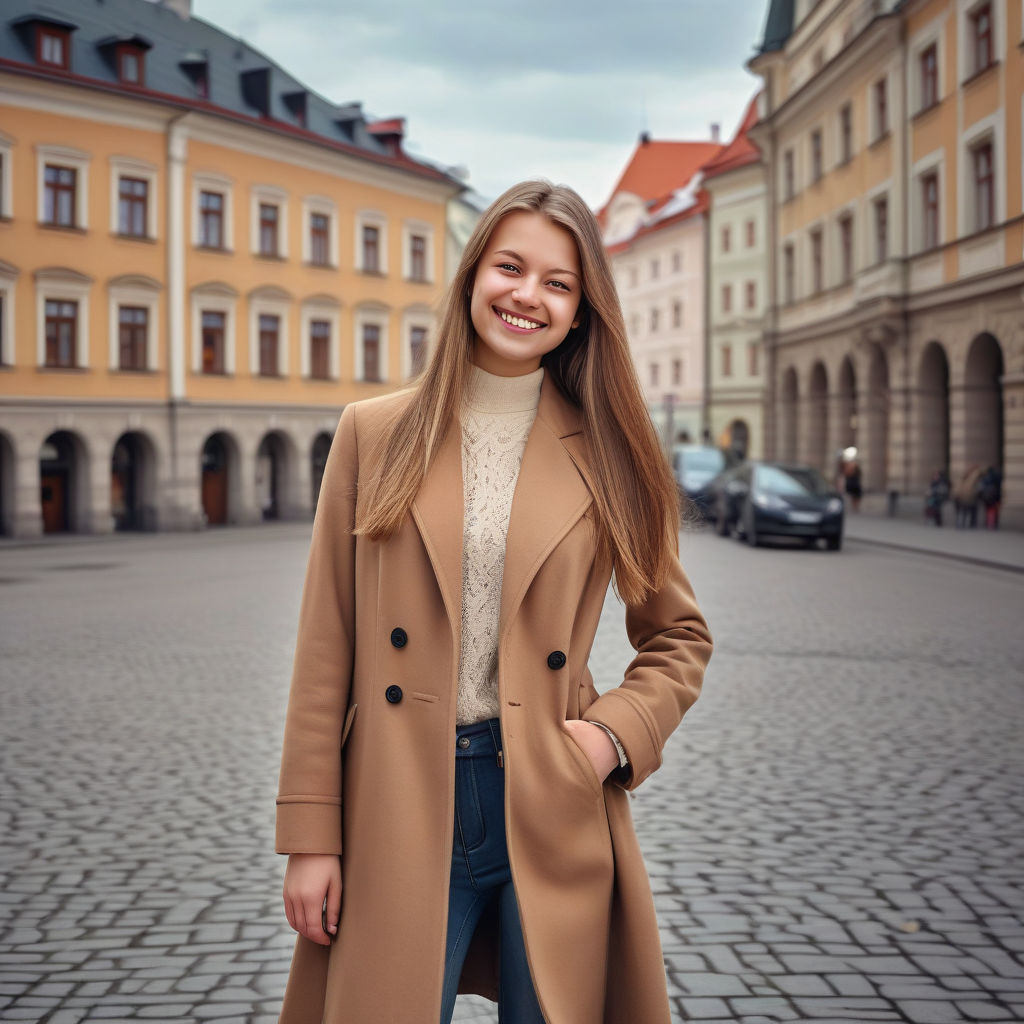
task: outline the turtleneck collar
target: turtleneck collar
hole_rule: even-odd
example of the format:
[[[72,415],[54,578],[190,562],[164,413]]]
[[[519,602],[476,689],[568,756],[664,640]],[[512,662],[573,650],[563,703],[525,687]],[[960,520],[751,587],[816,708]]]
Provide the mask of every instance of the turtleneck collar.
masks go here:
[[[512,377],[498,376],[485,371],[475,364],[470,364],[469,377],[465,400],[465,404],[469,409],[497,414],[536,411],[539,404],[540,393],[545,371],[543,367],[524,375]]]

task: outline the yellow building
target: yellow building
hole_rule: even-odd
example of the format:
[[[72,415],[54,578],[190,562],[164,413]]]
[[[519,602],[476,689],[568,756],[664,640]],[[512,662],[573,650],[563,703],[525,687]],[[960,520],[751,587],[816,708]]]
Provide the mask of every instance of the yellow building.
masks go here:
[[[103,532],[118,528],[197,528],[207,524],[309,516],[340,409],[346,402],[399,387],[421,366],[445,276],[446,207],[463,187],[453,177],[403,153],[401,119],[371,122],[356,104],[333,106],[240,41],[191,16],[188,1],[83,0],[58,18],[28,0],[4,4],[0,65],[0,528],[18,537],[59,530]]]
[[[1004,511],[1010,520],[1024,523],[1024,339],[1021,296],[1024,283],[1024,213],[1022,209],[1022,95],[1024,91],[1022,4],[1017,0],[772,0],[760,52],[749,64],[765,83],[758,120],[749,133],[765,154],[769,176],[771,250],[775,255],[766,371],[773,419],[768,425],[767,451],[835,472],[838,451],[856,446],[869,501],[905,501],[918,515],[928,482],[937,470],[947,470],[955,483],[974,466],[995,466],[1004,472]]]

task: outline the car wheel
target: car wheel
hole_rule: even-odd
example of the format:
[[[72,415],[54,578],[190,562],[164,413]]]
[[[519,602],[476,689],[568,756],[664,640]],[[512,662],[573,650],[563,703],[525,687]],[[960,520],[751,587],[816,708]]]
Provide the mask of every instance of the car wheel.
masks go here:
[[[837,551],[841,549],[842,543],[842,535],[836,535],[827,538],[827,549],[831,551]]]

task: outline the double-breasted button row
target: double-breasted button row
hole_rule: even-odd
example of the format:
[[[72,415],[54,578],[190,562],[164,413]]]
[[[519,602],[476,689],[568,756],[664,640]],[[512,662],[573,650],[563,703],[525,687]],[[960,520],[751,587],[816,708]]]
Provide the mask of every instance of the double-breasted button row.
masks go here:
[[[547,658],[548,667],[553,670],[559,670],[565,666],[567,659],[565,653],[560,650],[555,650],[550,653]]]
[[[403,692],[400,686],[393,684],[387,687],[385,691],[385,699],[392,704],[397,704],[401,702],[403,698]]]
[[[408,642],[408,636],[405,630],[400,627],[395,627],[391,632],[390,637],[390,641],[393,646],[398,649],[404,648]]]

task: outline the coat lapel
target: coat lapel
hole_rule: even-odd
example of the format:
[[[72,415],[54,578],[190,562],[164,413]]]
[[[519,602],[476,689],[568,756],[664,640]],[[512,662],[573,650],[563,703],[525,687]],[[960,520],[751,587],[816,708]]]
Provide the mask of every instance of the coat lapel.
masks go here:
[[[412,513],[433,567],[456,639],[461,630],[464,502],[461,457],[461,424],[456,416],[452,422],[427,472],[412,506]]]
[[[592,498],[566,445],[576,442],[582,425],[580,414],[560,394],[551,376],[545,373],[536,419],[527,441],[514,493],[507,539],[501,602],[499,635],[503,636],[514,618],[525,593],[546,557],[590,505]]]

